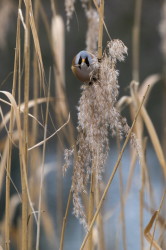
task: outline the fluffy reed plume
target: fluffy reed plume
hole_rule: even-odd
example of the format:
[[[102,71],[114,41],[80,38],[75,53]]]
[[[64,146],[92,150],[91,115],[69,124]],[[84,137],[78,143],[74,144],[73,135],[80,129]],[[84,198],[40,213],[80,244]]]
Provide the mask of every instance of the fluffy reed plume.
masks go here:
[[[166,0],[165,0],[163,4],[162,13],[161,12],[162,17],[161,15],[161,20],[159,28],[161,36],[162,40],[161,38],[161,48],[164,55],[164,58],[166,58]]]
[[[88,27],[86,35],[86,50],[92,52],[93,52],[97,50],[97,44],[99,24],[99,17],[98,13],[95,9],[91,8],[90,9],[85,11],[88,22]]]
[[[1,0],[0,5],[0,48],[3,49],[6,47],[6,42],[7,34],[10,29],[10,22],[11,14],[15,12],[16,12],[16,10],[14,4],[9,0]]]
[[[64,43],[65,39],[64,24],[62,17],[58,15],[54,15],[52,19],[51,31],[53,43],[54,56],[56,57],[55,60],[58,65],[57,65],[59,73],[55,75],[55,77],[59,78],[55,80],[58,82],[59,80],[61,85],[62,84],[64,88],[65,83],[64,64],[64,52],[65,54]]]
[[[65,8],[67,19],[66,26],[67,24],[67,29],[69,32],[70,28],[70,20],[71,20],[73,15],[74,9],[75,0],[65,0]]]
[[[74,172],[72,182],[73,199],[74,209],[74,213],[86,229],[86,219],[80,199],[80,193],[86,192],[86,190],[90,175],[93,170],[97,182],[101,180],[104,169],[104,166],[107,159],[109,148],[109,131],[114,136],[118,130],[121,139],[125,135],[127,135],[130,127],[128,126],[125,118],[122,118],[115,106],[119,92],[118,73],[115,66],[116,66],[117,61],[124,61],[124,57],[127,52],[127,47],[119,40],[113,40],[108,43],[102,58],[101,63],[97,63],[98,70],[93,73],[93,78],[98,79],[90,85],[82,85],[82,94],[79,102],[78,111],[78,125],[77,129],[78,131],[76,157],[74,164]],[[65,151],[65,157],[66,161],[65,166],[66,170],[70,163],[69,155],[70,157],[73,151]],[[136,143],[136,141],[133,134],[133,142]]]

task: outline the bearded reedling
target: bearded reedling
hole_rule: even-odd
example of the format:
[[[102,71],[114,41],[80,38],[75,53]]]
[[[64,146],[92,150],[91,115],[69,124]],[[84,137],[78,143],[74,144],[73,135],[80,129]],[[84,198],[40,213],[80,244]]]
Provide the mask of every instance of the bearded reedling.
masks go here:
[[[85,83],[87,83],[91,84],[91,82],[95,80],[95,78],[91,76],[94,75],[96,68],[95,64],[96,66],[97,58],[93,54],[87,51],[80,51],[73,59],[72,63],[72,67],[71,68],[75,76],[81,81]]]

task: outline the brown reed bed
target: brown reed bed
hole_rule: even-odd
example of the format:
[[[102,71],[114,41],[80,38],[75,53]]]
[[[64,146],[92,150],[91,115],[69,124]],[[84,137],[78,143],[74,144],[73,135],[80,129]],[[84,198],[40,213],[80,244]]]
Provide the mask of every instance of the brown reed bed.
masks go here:
[[[42,1],[20,0],[17,4],[17,20],[12,85],[12,90],[3,90],[3,84],[0,91],[1,113],[0,130],[3,136],[0,145],[1,154],[0,163],[0,194],[4,196],[3,189],[5,182],[5,206],[4,215],[0,225],[0,248],[4,249],[33,250],[45,249],[44,241],[48,249],[71,249],[66,230],[68,226],[71,207],[82,228],[83,232],[79,248],[88,250],[97,249],[101,250],[112,249],[113,244],[109,240],[106,225],[117,209],[109,208],[107,212],[103,212],[104,205],[108,203],[107,198],[118,170],[119,188],[118,204],[119,208],[118,217],[121,233],[118,238],[115,249],[131,249],[127,240],[133,235],[128,235],[126,214],[131,213],[127,210],[128,198],[133,186],[136,164],[139,160],[139,176],[140,182],[138,203],[139,207],[138,221],[140,225],[135,228],[140,231],[139,236],[140,249],[166,249],[165,232],[165,180],[166,176],[165,141],[162,143],[149,114],[147,106],[153,88],[162,78],[161,74],[154,74],[147,77],[144,82],[140,83],[140,37],[142,1],[135,0],[134,21],[132,36],[133,48],[132,55],[133,59],[132,72],[132,78],[129,84],[129,95],[119,98],[118,61],[124,61],[127,54],[127,48],[120,39],[111,39],[105,20],[105,12],[104,8],[107,0],[81,1],[81,5],[87,21],[86,47],[88,51],[92,52],[96,58],[95,69],[92,73],[94,81],[89,85],[82,83],[81,92],[78,108],[78,127],[73,124],[67,97],[67,92],[65,71],[65,38],[66,30],[72,30],[71,22],[75,8],[75,1],[69,0],[64,1],[67,19],[67,28],[63,19],[58,13],[56,1],[50,0],[49,5],[51,16],[49,20]],[[56,203],[56,211],[52,214],[50,209],[46,178],[48,167],[46,162],[47,152],[51,140],[55,139],[56,162],[52,163],[56,169],[54,197],[53,203]],[[164,179],[161,192],[156,195],[160,198],[156,201],[154,184],[150,177],[147,157],[148,141],[150,141]],[[47,43],[52,55],[52,64],[47,75],[43,59],[42,42],[40,36],[40,27],[41,21],[45,31]],[[110,175],[106,181],[103,176],[108,172],[105,166],[110,153],[110,141],[115,135],[118,155]],[[14,182],[12,172],[14,147],[18,151],[20,179],[19,185]],[[125,182],[122,159],[129,141],[131,142],[130,153],[128,159],[129,171]],[[68,198],[64,193],[66,183],[68,178],[67,169],[72,166],[72,176],[70,182],[70,187],[67,191]],[[165,34],[163,30],[163,25],[165,18],[164,13],[161,25],[163,56],[165,48]],[[17,226],[12,225],[18,204],[21,209],[17,221]],[[129,109],[131,125],[129,126],[127,120],[121,113]],[[103,34],[108,34],[108,43],[103,45]],[[119,233],[117,226],[113,225],[115,235]],[[10,193],[13,186],[15,190],[15,196]],[[3,106],[8,106],[8,111],[4,113]],[[164,60],[163,73],[165,80],[165,62]],[[149,203],[146,205],[145,196],[148,196]],[[149,214],[149,220],[145,219],[145,213]],[[74,234],[70,242],[76,241]],[[54,88],[50,85],[54,82]],[[162,130],[165,131],[165,123]],[[119,242],[123,242],[121,248]]]

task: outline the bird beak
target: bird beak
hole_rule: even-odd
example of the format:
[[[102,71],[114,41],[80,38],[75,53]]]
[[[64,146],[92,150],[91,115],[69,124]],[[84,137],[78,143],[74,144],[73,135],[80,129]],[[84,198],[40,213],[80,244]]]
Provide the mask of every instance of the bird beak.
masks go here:
[[[85,59],[82,59],[82,63],[85,63]]]

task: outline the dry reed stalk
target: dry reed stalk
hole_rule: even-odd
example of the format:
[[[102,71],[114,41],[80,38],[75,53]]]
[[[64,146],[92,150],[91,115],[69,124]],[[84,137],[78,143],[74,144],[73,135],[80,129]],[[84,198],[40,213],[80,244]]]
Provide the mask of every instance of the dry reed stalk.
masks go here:
[[[103,24],[106,32],[110,41],[112,40],[107,28],[107,27],[105,23],[104,19],[102,19]],[[97,0],[93,0],[93,2],[95,6],[98,11],[98,14],[100,12],[99,9],[98,5]]]
[[[52,41],[54,52],[55,61],[57,61],[58,71],[55,66],[54,68],[55,84],[55,95],[56,97],[55,110],[57,125],[59,126],[63,123],[66,118],[68,111],[67,104],[66,106],[65,85],[65,72],[64,57],[65,51],[64,44],[65,40],[64,31],[64,24],[62,18],[55,13],[55,7],[52,0],[52,11],[54,15],[52,19],[52,23],[51,27],[52,31]],[[58,141],[56,149],[57,164],[56,165],[57,170],[56,173],[56,200],[58,200],[56,207],[56,211],[58,215],[58,218],[59,232],[61,231],[62,219],[63,215],[62,214],[63,208],[62,203],[63,192],[62,181],[63,177],[61,164],[62,160],[62,145],[65,143],[63,133],[61,137],[61,142]],[[69,138],[70,137],[70,133],[68,133]]]
[[[67,125],[68,125],[68,124],[70,120],[70,113],[67,120],[60,128],[58,128],[52,135],[48,136],[45,140],[43,140],[36,144],[31,147],[28,148],[28,151],[30,151],[44,144],[45,142],[46,141],[47,141],[57,134],[59,132]]]
[[[69,211],[70,203],[71,203],[72,195],[73,191],[71,186],[70,191],[68,197],[66,208],[64,217],[63,218],[62,228],[61,232],[60,241],[60,245],[59,250],[63,250],[64,243],[64,239],[66,224]],[[77,158],[76,149],[76,145],[75,147],[74,156],[74,160],[78,159]]]
[[[166,1],[164,0],[163,3],[161,10],[161,18],[159,26],[159,28],[161,39],[161,50],[163,58],[163,93],[163,100],[162,117],[162,122],[163,128],[162,135],[162,142],[164,154],[166,154],[166,139],[165,141],[166,135],[166,128],[165,130],[166,124],[165,110],[166,108],[166,31],[165,27],[166,23]]]
[[[94,161],[93,159],[92,165],[91,182],[89,198],[88,213],[88,228],[90,225],[93,217],[94,211],[94,201],[96,194],[95,187],[98,186],[94,184],[97,182],[98,182],[96,175],[95,170],[97,167],[98,166],[94,167],[93,165],[97,165],[99,163]],[[99,9],[99,25],[98,42],[98,60],[101,61],[102,57],[103,35],[103,28],[104,10],[104,0],[100,0]],[[92,249],[93,247],[92,233],[91,231],[86,245],[85,248],[88,250]],[[100,225],[97,226],[100,228]],[[99,153],[98,151],[97,155]],[[99,193],[99,190],[98,191]]]
[[[98,249],[100,249],[105,250],[105,246],[104,231],[103,217],[101,213],[100,212],[96,220],[97,222],[97,227],[98,235],[97,233],[98,239]],[[99,184],[102,184],[96,181],[96,186],[95,184],[96,191],[95,195],[96,194],[95,200],[96,208],[98,204],[99,204],[101,196],[101,191],[100,187],[101,185]]]
[[[20,20],[19,23],[19,29],[18,36],[20,39],[18,39],[18,105],[20,110],[21,98],[21,86],[22,74],[21,70],[22,70],[21,66],[22,68],[21,60],[21,30],[20,28],[21,26],[19,10],[21,9],[22,4],[22,0],[19,0],[18,16],[19,20]]]
[[[151,228],[152,227],[155,220],[157,216],[158,212],[159,211],[155,211],[155,212],[151,218],[150,221],[146,227],[144,231],[145,238],[149,241],[149,243],[153,245],[153,247],[157,250],[162,250],[160,246],[158,244],[153,238],[154,237],[150,234],[149,230],[150,232]],[[151,246],[150,247],[151,249]]]
[[[46,102],[47,99],[44,96],[43,98],[39,98],[35,101],[33,100],[29,100],[28,105],[28,107],[29,109],[35,106],[37,102],[38,105]],[[3,120],[0,124],[0,129],[1,131],[10,119],[11,111],[9,111],[4,117],[3,115]],[[28,116],[32,118],[33,118],[34,121],[39,125],[44,128],[43,124],[34,116],[29,113],[28,112]],[[22,103],[18,105],[19,110],[20,114],[24,112],[25,105],[23,104],[25,103]],[[6,104],[10,106],[12,106],[11,103],[4,100],[0,98],[0,102],[1,101]],[[54,98],[49,98],[50,103],[51,102],[54,101]],[[15,120],[15,117],[14,118]]]
[[[14,116],[13,108],[11,106],[11,112],[9,130],[9,135],[10,139],[8,141],[9,145],[8,146],[8,158],[6,170],[7,171],[6,180],[6,197],[5,202],[6,200],[5,209],[5,248],[8,250],[10,249],[10,180],[11,165],[12,149],[12,140]],[[20,28],[20,24],[19,15],[17,18],[17,24],[16,43],[15,53],[14,66],[13,83],[12,90],[12,94],[14,98],[16,94],[16,88],[17,74],[18,62],[19,56],[19,52]],[[21,1],[19,1],[19,8],[21,5]]]
[[[118,169],[120,163],[125,149],[127,144],[129,140],[136,122],[139,114],[141,110],[143,104],[146,97],[147,92],[148,94],[149,85],[148,87],[145,94],[142,99],[141,103],[139,107],[134,120],[126,138],[120,153],[119,154],[117,161],[114,167],[111,175],[105,189],[103,194],[97,207],[96,211],[89,227],[88,228],[88,232],[87,232],[85,237],[82,243],[80,250],[83,250],[88,238],[91,231],[98,215],[103,204],[103,203],[108,191],[113,179],[117,169]]]
[[[125,203],[124,199],[125,197],[123,193],[124,187],[123,182],[122,167],[120,163],[119,165],[119,170],[118,168],[119,175],[119,179],[120,195],[120,214],[121,224],[122,232],[123,248],[125,250],[127,250],[126,237],[126,227],[125,216],[125,212],[124,207],[125,209]],[[117,132],[117,140],[118,152],[120,152],[120,139],[118,131]]]
[[[143,205],[144,199],[144,194],[145,176],[145,163],[146,165],[145,155],[144,150],[145,152],[145,147],[143,144],[143,121],[141,116],[139,115],[136,126],[135,127],[135,132],[139,140],[142,151],[142,156],[140,160],[141,180],[141,187],[139,191],[140,203],[140,214],[139,218],[140,222],[140,240],[141,248],[142,250],[144,249],[144,245],[143,226],[143,213],[144,203]],[[135,104],[131,106],[131,110],[132,110],[134,114],[138,107],[138,104],[135,96],[138,92],[138,84],[131,83],[130,90],[131,91],[132,103]]]
[[[50,45],[53,51],[53,57],[55,65],[54,70],[55,80],[56,102],[55,106],[55,110],[57,121],[58,126],[62,126],[61,125],[66,119],[68,115],[69,111],[68,104],[65,87],[65,45],[64,47],[65,40],[64,25],[62,17],[58,15],[52,17],[52,24],[51,35],[49,32],[49,36],[51,36],[51,43]],[[73,122],[70,122],[68,128],[67,127],[64,131],[63,139],[60,140],[67,139],[70,145],[74,145],[74,129],[72,123]],[[55,10],[52,12],[55,13]]]
[[[42,211],[40,212],[43,212],[43,216],[41,218],[42,227],[44,231],[44,234],[46,238],[50,244],[52,246],[56,249],[57,249],[58,241],[58,237],[56,236],[56,232],[54,226],[53,220],[51,216],[47,211],[49,210],[48,206],[46,204],[46,199],[45,190],[43,187],[43,196]]]
[[[63,81],[64,75],[62,76],[60,75],[61,71],[61,69],[59,69],[59,64],[58,59],[59,61],[59,56],[56,54],[57,48],[55,48],[55,44],[52,42],[54,41],[53,34],[52,30],[50,30],[50,25],[48,21],[48,19],[46,15],[43,7],[41,2],[40,1],[39,8],[40,14],[45,27],[48,39],[53,56],[54,54],[53,58],[54,62],[57,75],[58,75],[61,82],[61,89],[64,86]],[[56,35],[57,37],[56,32],[56,30],[54,33],[55,37]],[[61,63],[63,59],[60,59]],[[62,73],[64,70],[65,69],[62,69]],[[63,22],[63,20],[60,21]],[[60,15],[59,17],[61,18]],[[55,39],[57,39],[56,37]],[[53,12],[54,14],[54,11]],[[61,25],[62,27],[62,24]],[[65,95],[65,92],[64,93]]]
[[[63,250],[64,240],[65,229],[68,215],[70,204],[72,197],[72,190],[71,188],[68,196],[68,198],[65,214],[63,220],[61,235],[60,240],[60,245],[59,250]]]
[[[159,74],[154,74],[149,76],[143,81],[143,82],[139,88],[138,91],[137,95],[138,93],[139,98],[142,98],[143,94],[145,91],[148,85],[150,85],[149,91],[147,95],[146,99],[144,103],[146,104],[150,93],[152,89],[152,88],[160,79],[161,78]],[[137,154],[134,150],[131,156],[132,157],[130,166],[129,175],[126,188],[125,195],[125,202],[126,204],[126,200],[131,187],[133,174],[134,173],[135,163],[137,158]],[[132,98],[127,96],[124,96],[118,101],[117,106],[119,110],[121,110],[126,106],[130,105],[131,111],[131,115],[133,119],[134,116],[134,112],[136,111],[133,111]],[[154,200],[152,196],[152,195],[149,178],[148,181],[148,187],[151,200]],[[146,175],[148,179],[148,173],[146,169],[145,170],[146,174]],[[139,131],[139,129],[136,130]],[[141,132],[140,135],[142,134]]]
[[[44,93],[45,93],[44,76],[45,78],[44,68],[42,58],[40,45],[38,36],[36,27],[33,13],[32,4],[31,0],[29,0],[29,21],[32,33],[32,35],[34,43],[35,48],[38,61],[38,66],[40,79],[43,89]],[[25,2],[26,7],[27,5],[27,0],[26,1],[24,0]]]
[[[141,14],[142,4],[142,0],[135,0],[135,5],[134,18],[134,22],[132,36],[132,50],[133,64],[132,77],[135,81],[139,82],[139,56],[140,36],[140,32]]]
[[[40,166],[41,164],[41,156],[38,148],[31,152],[30,163],[30,174],[29,178],[30,190],[32,198],[32,199],[37,201],[39,192],[37,188],[34,193],[34,187],[37,183],[35,182],[37,181],[35,177],[36,166]],[[33,97],[34,105],[33,112],[33,116],[37,118],[38,116],[38,108],[39,78],[39,63],[37,57],[36,49],[34,45],[33,50]],[[37,123],[33,118],[32,125],[32,131],[29,144],[31,145],[35,145],[37,141],[38,132],[38,128]],[[28,249],[30,250],[32,249],[33,239],[34,241],[33,233],[34,221],[30,220],[28,224],[28,231],[29,229],[28,238]],[[38,13],[39,5],[39,0],[35,0],[34,3],[34,19],[36,28],[36,32],[38,32],[38,21],[39,17]]]
[[[42,200],[42,193],[44,177],[44,169],[45,159],[46,143],[47,132],[48,122],[49,105],[49,101],[50,87],[50,78],[49,80],[49,84],[47,100],[46,107],[45,123],[44,130],[44,140],[42,156],[41,174],[40,184],[39,195],[38,212],[37,230],[36,243],[36,250],[39,250],[40,237],[40,233],[41,217]],[[51,75],[50,76],[51,78]]]
[[[123,183],[122,168],[121,163],[119,166],[119,175],[120,191],[120,200],[121,208],[120,215],[122,228],[122,232],[123,248],[125,250],[127,250],[126,237],[126,227],[125,216],[125,212],[124,207],[125,209],[124,202],[123,187]]]
[[[10,181],[14,188],[17,193],[17,195],[20,201],[22,201],[21,198],[20,194],[16,186],[11,177],[9,172],[8,172],[7,168],[5,168],[7,176],[9,177]],[[15,133],[13,133],[13,137],[15,137]],[[5,143],[8,144],[8,141]],[[13,214],[13,211],[10,212]],[[1,158],[1,157],[0,156],[0,158]],[[3,159],[2,158],[2,160],[3,160]]]
[[[163,171],[164,176],[166,179],[166,163],[163,151],[159,140],[156,132],[152,122],[144,106],[143,106],[141,110],[141,115],[147,128],[148,132],[150,137],[155,151],[158,159]],[[139,99],[136,100],[139,102]]]
[[[144,223],[144,200],[145,184],[145,171],[146,167],[145,156],[146,144],[146,140],[145,138],[143,143],[142,141],[142,148],[143,154],[142,154],[143,156],[141,162],[141,187],[139,195],[140,201],[140,239],[141,249],[144,250],[144,229],[143,231]]]
[[[62,17],[56,14],[56,9],[53,1],[51,1],[52,12],[53,14],[51,28],[51,33],[48,34],[51,36],[51,43],[50,45],[53,51],[54,66],[55,88],[55,93],[56,99],[55,108],[56,120],[57,126],[61,126],[65,121],[68,115],[69,111],[69,107],[66,94],[65,77],[65,30],[64,23]],[[65,222],[65,216],[62,220],[62,213],[63,209],[62,204],[63,190],[62,181],[63,177],[61,164],[63,156],[64,146],[66,139],[71,147],[74,143],[74,130],[71,120],[67,127],[61,132],[61,136],[60,140],[58,140],[56,148],[57,165],[56,178],[56,200],[58,200],[56,209],[58,216],[58,222],[59,228],[58,226],[59,235],[61,231],[60,242],[60,247],[63,248],[63,244],[65,227],[66,223]],[[70,192],[69,194],[69,201],[70,199]]]
[[[34,47],[33,52],[33,87],[34,99],[33,97],[35,104],[34,103],[33,115],[34,117],[38,117],[38,107],[37,103],[39,87],[39,76],[38,67],[38,63],[36,55],[36,51]],[[39,4],[39,0],[35,0],[34,7],[34,14],[36,29],[38,32],[38,20],[39,16],[38,14]],[[32,138],[33,142],[30,144],[33,145],[36,143],[37,133],[37,124],[34,120],[33,122],[32,127],[33,134]]]
[[[8,154],[9,148],[8,150],[9,144],[9,137],[5,140],[3,148],[3,154],[1,155],[0,170],[0,194],[2,193],[3,181],[5,173],[5,169],[7,164]]]
[[[156,228],[157,223],[159,216],[160,211],[162,207],[162,206],[165,198],[166,192],[165,190],[160,203],[159,210],[155,211],[148,224],[144,230],[144,235],[149,243],[150,243],[150,250],[153,248],[151,247],[153,247],[158,250],[162,250],[162,249],[154,239],[154,236]],[[149,233],[152,227],[154,223],[154,226],[153,234]],[[155,225],[154,222],[155,220]]]
[[[89,195],[88,208],[87,214],[88,222],[88,226],[89,226],[93,217],[94,211],[94,204],[95,194],[96,196],[95,191],[95,181],[96,183],[95,169],[93,168],[92,170],[90,184],[90,191]],[[92,249],[93,249],[93,245],[92,230],[89,236],[89,238],[86,245],[85,244],[85,249],[89,250]]]
[[[143,215],[144,199],[143,195],[145,184],[145,177],[146,165],[145,154],[143,154],[143,156],[141,160],[141,168],[142,184],[140,192],[140,221],[141,239],[141,243],[142,249],[144,248],[143,243]],[[132,88],[133,96],[134,100],[133,100],[136,105],[139,105],[138,99],[139,100],[136,89],[138,87],[133,85],[135,84],[133,84]],[[144,147],[145,148],[143,144],[143,139],[141,139],[142,134],[140,127],[138,127],[139,134],[137,131],[138,136],[142,145],[142,147],[145,151]],[[141,112],[141,116],[142,115],[142,111],[143,113],[145,109],[143,105]],[[151,137],[152,140],[156,139],[155,138],[155,134],[153,132],[153,138]],[[143,115],[142,117],[142,121],[144,119]],[[160,149],[162,155],[162,148],[161,150]],[[164,170],[165,168],[163,168],[164,172],[166,170]],[[156,147],[158,146],[156,143]],[[144,122],[146,122],[145,119]],[[142,123],[141,126],[142,128]],[[164,166],[166,167],[166,165]],[[149,133],[149,130],[148,131]],[[165,162],[165,159],[164,160]]]
[[[166,193],[166,188],[165,190],[161,200],[159,208],[157,212],[156,218],[154,226],[154,228],[151,241],[150,250],[152,249],[154,241],[154,236],[157,224],[159,216],[159,214],[163,205],[165,199]]]
[[[60,45],[61,49],[61,53],[60,54],[57,46],[55,46],[55,42],[57,42],[58,38],[57,33],[55,28],[55,23],[60,24],[60,28],[58,27],[56,27],[64,37],[63,30],[64,30],[62,17],[58,16],[58,22],[55,22],[56,18],[55,13],[56,15],[54,3],[55,2],[51,1],[52,5],[53,18],[52,21],[52,28],[50,32],[50,26],[47,17],[43,8],[42,3],[39,4],[39,10],[45,27],[48,39],[53,56],[54,63],[55,67],[54,68],[55,78],[58,80],[55,86],[56,86],[57,97],[56,102],[57,100],[57,106],[56,104],[55,108],[58,113],[57,116],[58,118],[59,126],[64,127],[60,125],[63,123],[68,124],[68,129],[64,129],[63,132],[64,135],[71,145],[75,144],[74,143],[74,129],[71,121],[69,124],[69,118],[67,122],[66,121],[66,116],[67,118],[69,112],[68,109],[68,104],[65,91],[65,84],[64,79],[65,81],[64,74],[64,53],[63,49],[64,47],[63,42],[64,44],[64,39],[61,40],[62,44]],[[62,148],[62,144],[60,144],[61,149]],[[59,40],[58,43],[59,45]]]
[[[166,228],[165,218],[161,215],[159,213],[158,218],[158,223],[162,226],[163,226],[165,230]],[[156,210],[151,207],[145,202],[145,209],[153,216],[156,211]],[[164,207],[164,204],[163,205]]]
[[[36,217],[34,209],[32,205],[32,203],[29,190],[28,183],[25,160],[23,148],[24,143],[23,140],[23,135],[21,127],[21,120],[19,110],[15,100],[12,95],[12,94],[6,91],[0,91],[0,93],[4,94],[9,100],[10,101],[15,113],[17,129],[19,136],[18,135],[19,141],[19,148],[20,166],[21,170],[24,177],[25,184],[26,186],[26,190],[28,198],[29,204],[33,213],[35,220],[37,220]]]
[[[148,85],[150,86],[149,91],[149,92],[145,101],[145,104],[143,105],[146,105],[148,99],[152,89],[155,84],[161,80],[161,75],[159,74],[153,74],[149,76],[142,82],[143,83],[139,86],[138,93],[139,98],[142,98],[143,94],[145,91]],[[119,111],[121,111],[125,108],[132,103],[132,100],[130,96],[124,96],[122,97],[121,97],[117,103],[117,105],[116,105]]]
[[[150,182],[150,177],[148,171],[147,164],[145,165],[145,169],[146,177],[145,175],[146,179],[145,184],[147,185],[147,189],[149,194],[150,203],[152,207],[155,207],[155,203],[154,190],[152,187],[151,180]],[[145,202],[144,200],[144,209],[146,207]]]
[[[27,224],[28,218],[28,200],[26,187],[25,176],[26,172],[27,174],[28,154],[28,138],[29,134],[28,113],[29,91],[29,87],[30,67],[30,26],[29,22],[30,8],[30,2],[31,1],[27,0],[25,1],[26,5],[26,15],[25,22],[26,28],[24,32],[24,63],[25,67],[24,68],[25,72],[24,79],[24,99],[25,107],[24,112],[23,139],[23,150],[23,154],[25,165],[25,166],[24,172],[21,168],[21,175],[22,195],[22,250],[27,250],[28,248],[28,236],[27,238],[28,232]]]
[[[104,12],[104,0],[100,0],[99,11],[99,28],[98,43],[98,59],[101,60],[102,56],[102,49],[103,33],[103,28]]]
[[[124,203],[126,203],[127,199],[128,196],[131,188],[133,178],[136,162],[137,158],[137,154],[135,150],[134,152],[131,156],[131,160],[129,170],[129,174],[127,182],[125,191],[124,192]]]

